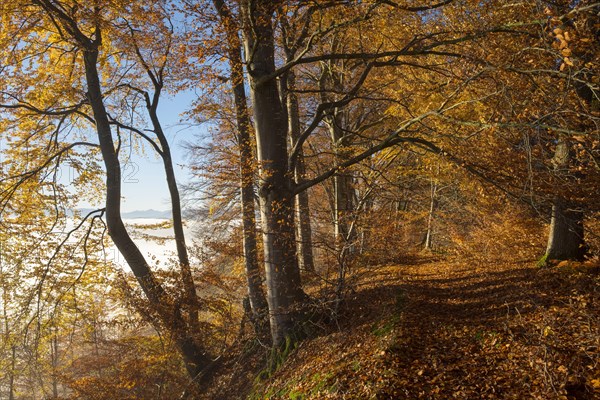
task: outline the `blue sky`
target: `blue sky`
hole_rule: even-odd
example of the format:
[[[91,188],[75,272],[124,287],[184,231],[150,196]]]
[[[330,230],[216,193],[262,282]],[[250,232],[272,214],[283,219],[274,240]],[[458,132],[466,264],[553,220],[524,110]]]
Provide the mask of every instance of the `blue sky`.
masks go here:
[[[123,212],[152,209],[159,210],[170,210],[169,197],[162,162],[147,145],[144,155],[132,154],[131,163],[123,165],[123,182],[122,189],[123,197],[122,208]],[[165,96],[161,100],[158,111],[163,127],[170,142],[175,165],[175,171],[179,185],[189,180],[189,174],[186,165],[187,159],[184,143],[194,141],[203,128],[199,126],[192,126],[181,122],[181,114],[189,108],[190,104],[198,96],[192,91],[186,91],[173,96]]]

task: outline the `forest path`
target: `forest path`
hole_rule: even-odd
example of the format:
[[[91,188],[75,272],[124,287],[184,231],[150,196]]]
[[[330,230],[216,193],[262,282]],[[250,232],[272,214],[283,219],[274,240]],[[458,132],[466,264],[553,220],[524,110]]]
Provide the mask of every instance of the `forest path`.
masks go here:
[[[495,263],[416,259],[401,265],[363,266],[351,271],[348,281],[350,290],[336,319],[315,337],[302,341],[273,376],[262,382],[251,399],[539,399],[583,400],[600,399],[600,268],[578,264],[548,269],[535,268],[534,263]]]
[[[597,269],[571,268],[544,270],[525,264],[498,264],[426,262],[400,267],[397,284],[379,287],[395,289],[392,312],[395,329],[385,351],[385,363],[392,374],[385,389],[377,398],[483,398],[600,399],[596,378],[600,378],[599,353],[600,307]]]

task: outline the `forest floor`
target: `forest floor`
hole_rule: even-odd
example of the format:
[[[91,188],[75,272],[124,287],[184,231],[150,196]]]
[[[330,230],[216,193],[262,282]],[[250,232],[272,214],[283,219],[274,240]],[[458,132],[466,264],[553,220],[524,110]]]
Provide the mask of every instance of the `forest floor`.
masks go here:
[[[600,269],[597,263],[565,263],[549,268],[537,268],[534,261],[526,263],[484,263],[478,262],[421,260],[405,265],[382,266],[359,269],[349,280],[352,288],[337,317],[320,335],[299,343],[279,369],[265,378],[250,380],[257,372],[248,366],[257,364],[242,353],[231,367],[230,391],[217,398],[241,398],[240,390],[249,390],[251,399],[588,399],[600,399]]]

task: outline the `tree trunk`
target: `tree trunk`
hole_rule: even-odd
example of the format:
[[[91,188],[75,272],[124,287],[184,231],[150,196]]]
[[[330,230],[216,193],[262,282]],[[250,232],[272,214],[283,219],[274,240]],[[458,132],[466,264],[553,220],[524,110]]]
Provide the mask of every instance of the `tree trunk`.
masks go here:
[[[249,131],[249,120],[246,107],[245,89],[242,82],[235,84],[234,93],[238,126],[238,139],[240,155],[240,176],[241,206],[243,226],[243,238],[244,256],[249,298],[251,309],[255,317],[260,319],[268,313],[268,305],[262,287],[262,280],[258,261],[255,212],[253,174],[254,170],[253,166],[254,162],[251,146],[252,141]],[[239,92],[244,92],[242,97]]]
[[[210,359],[204,352],[201,346],[191,337],[186,323],[177,309],[171,305],[161,285],[157,282],[144,257],[131,238],[126,229],[121,217],[121,169],[110,126],[107,113],[102,98],[102,94],[97,67],[98,50],[96,46],[87,45],[84,50],[84,59],[89,101],[92,109],[102,155],[106,170],[106,220],[109,234],[113,242],[125,259],[134,274],[151,305],[154,311],[158,314],[161,321],[173,335],[178,348],[183,358],[188,373],[195,378],[210,363]]]
[[[339,170],[333,177],[333,210],[332,210],[334,233],[338,253],[344,250],[350,257],[355,251],[356,234],[351,238],[349,226],[354,209],[353,176],[346,171]],[[348,159],[347,148],[350,144],[349,137],[345,131],[347,124],[346,112],[339,109],[334,109],[331,114],[325,117],[324,121],[327,125],[332,143],[333,150],[335,154],[335,164],[339,165]],[[319,82],[322,102],[331,101],[326,94],[330,85],[336,92],[343,92],[342,78],[332,65],[325,63]],[[338,43],[336,38],[333,48],[336,48]]]
[[[270,1],[262,0],[242,3],[242,9],[244,16],[244,45],[248,56],[247,65],[250,83],[257,141],[257,153],[260,166],[260,186],[259,193],[264,246],[265,267],[271,330],[274,347],[284,345],[286,338],[295,336],[295,313],[305,297],[301,287],[300,275],[295,252],[295,233],[293,209],[292,182],[291,177],[287,175],[287,123],[280,99],[276,80],[268,77],[275,71],[274,56],[274,36],[272,17],[277,4]]]
[[[299,269],[309,272],[315,272],[312,242],[312,232],[308,192],[306,190],[297,194],[295,198],[296,231],[297,239],[297,249]],[[300,135],[300,122],[298,98],[293,91],[295,87],[295,75],[293,71],[288,71],[286,78],[287,83],[286,88],[285,95],[287,110],[288,125],[289,137],[293,147]],[[303,180],[305,173],[304,155],[301,148],[296,160],[294,175],[294,179],[297,181]]]
[[[349,254],[353,254],[354,243],[355,237],[350,235],[349,221],[354,208],[353,184],[352,186],[353,179],[351,175],[344,173],[340,173],[335,175],[333,179],[335,204],[334,217],[334,232],[337,242],[344,246],[349,248]]]
[[[9,400],[15,400],[15,387],[14,383],[15,379],[15,370],[16,350],[16,346],[13,344],[11,347],[11,364],[9,374]]]
[[[345,171],[340,171],[334,175],[333,180],[334,204],[334,233],[337,245],[347,249],[348,255],[353,255],[355,251],[356,234],[356,230],[350,230],[350,225],[354,208],[354,198],[353,175]],[[348,157],[344,149],[349,145],[347,136],[343,130],[343,116],[336,111],[333,117],[328,119],[328,123],[331,137],[333,143],[337,165],[345,161]]]
[[[255,320],[259,321],[267,315],[268,305],[262,287],[262,280],[259,267],[257,249],[254,192],[254,159],[252,148],[254,142],[251,138],[249,113],[247,107],[247,100],[243,77],[243,64],[241,54],[242,46],[236,25],[229,10],[222,0],[212,0],[226,30],[228,45],[228,53],[231,72],[231,78],[234,98],[237,128],[238,132],[237,139],[240,157],[240,182],[244,257],[250,307]]]
[[[584,258],[586,251],[586,244],[584,238],[584,210],[578,206],[567,201],[559,195],[553,198],[550,232],[545,256],[545,260],[562,260],[573,259],[578,260]],[[576,94],[592,115],[597,114],[600,109],[598,85],[589,84],[598,78],[597,69],[585,69],[585,73],[578,79],[573,82]],[[561,135],[558,140],[553,161],[555,173],[559,175],[567,173],[569,166],[572,162],[572,151],[571,146],[567,139]],[[580,65],[591,65],[595,63],[596,52],[585,50],[581,52],[576,50],[570,57],[576,59]],[[581,26],[597,27],[599,20],[598,15],[599,8],[596,4],[589,12],[580,14],[583,18]],[[562,14],[566,16],[576,9],[580,2],[565,2],[558,6]],[[597,38],[599,31],[594,27],[592,31]],[[588,129],[583,125],[578,128],[584,131]]]
[[[297,247],[299,268],[307,272],[315,272],[314,259],[312,241],[312,229],[310,217],[310,210],[308,193],[306,190],[297,194],[295,201],[295,207],[297,222],[296,235],[297,233]],[[297,163],[303,166],[298,165],[296,168],[296,172],[299,176],[303,176],[304,165],[302,160],[303,156],[299,154]]]
[[[553,201],[550,232],[545,257],[546,260],[556,260],[579,259],[583,258],[585,251],[584,233],[583,224],[584,213],[575,206],[569,203],[559,196],[556,196]],[[568,169],[571,159],[571,152],[570,145],[564,137],[559,137],[553,160],[555,174],[559,175],[564,174]]]
[[[436,198],[438,187],[436,180],[433,176],[430,183],[430,206],[427,221],[427,228],[425,237],[424,242],[424,247],[427,251],[432,249],[433,232],[433,223],[436,206],[437,200]],[[439,175],[439,165],[437,171]]]
[[[582,259],[585,254],[585,249],[583,219],[584,215],[583,211],[571,208],[567,205],[559,198],[555,198],[552,208],[552,213],[550,231],[546,253],[546,260],[565,260],[572,259],[577,260]]]
[[[173,227],[179,264],[182,275],[182,279],[184,288],[189,323],[190,334],[197,334],[200,330],[199,318],[198,313],[200,308],[196,291],[196,288],[192,273],[183,227],[181,201],[173,166],[173,162],[169,144],[157,115],[158,100],[159,100],[162,87],[156,84],[153,101],[148,103],[148,109],[155,133],[159,141],[162,151],[161,155],[171,201],[171,205],[173,222]]]
[[[59,352],[58,345],[57,328],[58,327],[54,326],[54,331],[51,339],[50,346],[50,350],[52,374],[51,378],[52,384],[52,388],[53,398],[58,398],[58,375],[57,377],[58,369],[58,350]]]

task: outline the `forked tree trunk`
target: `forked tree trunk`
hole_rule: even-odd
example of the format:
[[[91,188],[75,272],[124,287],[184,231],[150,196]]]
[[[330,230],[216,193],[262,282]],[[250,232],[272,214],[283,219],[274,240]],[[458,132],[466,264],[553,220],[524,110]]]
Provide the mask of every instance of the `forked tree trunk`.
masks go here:
[[[287,123],[279,95],[278,85],[275,79],[270,77],[275,71],[274,56],[274,36],[272,17],[278,3],[266,0],[242,2],[242,9],[244,20],[244,44],[248,57],[247,64],[251,90],[260,174],[259,194],[263,235],[265,265],[271,332],[274,346],[278,347],[284,344],[287,338],[295,335],[295,315],[305,298],[301,287],[300,276],[296,255],[293,197],[293,182],[287,174]]]
[[[235,108],[237,128],[238,132],[237,136],[240,158],[240,182],[244,257],[250,307],[254,317],[258,323],[267,315],[268,305],[262,287],[262,280],[258,260],[256,233],[255,206],[254,197],[254,158],[252,148],[254,144],[250,130],[250,119],[247,104],[246,90],[244,86],[243,73],[243,64],[241,54],[242,49],[237,27],[229,9],[222,0],[212,0],[226,31],[228,46],[228,51]]]
[[[159,317],[161,321],[173,335],[176,344],[183,358],[187,370],[191,377],[195,377],[211,364],[210,358],[206,355],[202,346],[194,340],[193,333],[189,331],[189,326],[180,313],[173,307],[160,283],[156,280],[143,255],[132,240],[125,227],[121,217],[121,169],[113,138],[107,113],[104,104],[97,66],[98,52],[98,41],[93,44],[83,42],[86,79],[88,90],[88,97],[93,113],[101,151],[106,171],[106,220],[109,234],[113,242],[125,259],[134,274],[146,296],[153,310]]]
[[[200,329],[199,318],[199,304],[188,254],[183,225],[181,200],[174,171],[173,161],[170,146],[158,117],[158,107],[164,85],[164,71],[169,50],[168,46],[165,55],[165,60],[158,70],[152,69],[144,58],[135,38],[135,30],[129,26],[135,52],[141,65],[150,79],[154,89],[152,96],[145,90],[133,88],[143,95],[148,113],[159,145],[153,143],[162,160],[171,202],[171,209],[174,235],[185,300],[185,309],[191,330],[197,333]]]

